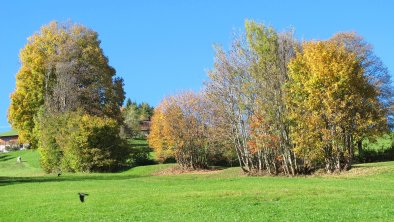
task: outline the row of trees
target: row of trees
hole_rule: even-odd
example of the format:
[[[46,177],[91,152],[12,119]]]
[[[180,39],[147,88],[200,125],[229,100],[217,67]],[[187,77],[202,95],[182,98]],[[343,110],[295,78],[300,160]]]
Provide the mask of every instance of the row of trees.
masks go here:
[[[208,74],[210,79],[205,84],[205,89],[197,95],[189,92],[166,98],[158,106],[152,119],[152,127],[148,143],[158,152],[161,159],[172,155],[184,167],[193,168],[206,167],[214,157],[229,158],[235,154],[242,169],[249,173],[259,173],[295,175],[323,167],[329,172],[345,170],[351,168],[356,146],[361,151],[361,141],[366,137],[372,137],[387,130],[387,123],[391,122],[393,98],[389,74],[379,58],[375,56],[371,46],[354,33],[340,33],[326,41],[305,41],[301,43],[295,40],[291,31],[278,33],[272,28],[250,21],[246,21],[246,34],[235,39],[229,52],[217,46],[214,67]]]
[[[124,123],[120,108],[125,98],[123,87],[123,79],[116,77],[116,70],[108,65],[108,60],[100,47],[100,41],[96,32],[81,25],[69,23],[65,24],[52,22],[48,25],[42,27],[40,31],[29,38],[27,43],[20,53],[21,67],[16,76],[16,88],[11,97],[11,104],[9,109],[8,118],[13,127],[19,131],[19,140],[24,143],[29,143],[33,149],[38,147],[41,155],[41,164],[48,173],[61,170],[74,171],[94,171],[113,170],[125,164],[128,157],[128,152],[125,141],[119,135],[119,128]]]

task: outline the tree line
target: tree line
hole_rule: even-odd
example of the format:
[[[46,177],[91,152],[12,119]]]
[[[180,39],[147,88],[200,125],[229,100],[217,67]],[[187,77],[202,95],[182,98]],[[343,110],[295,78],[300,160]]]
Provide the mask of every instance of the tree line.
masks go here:
[[[292,31],[278,32],[273,28],[251,21],[246,21],[245,25],[246,33],[234,38],[231,48],[227,51],[217,45],[214,66],[208,73],[209,80],[204,83],[204,89],[200,93],[184,92],[164,98],[156,108],[153,116],[149,145],[155,149],[158,159],[162,161],[173,156],[182,167],[194,169],[205,168],[219,159],[226,160],[237,159],[240,167],[246,173],[275,175],[280,174],[290,175],[305,174],[323,167],[328,172],[347,170],[351,168],[356,152],[362,153],[362,139],[372,138],[385,132],[392,126],[393,110],[393,94],[390,77],[387,69],[379,58],[374,54],[372,46],[356,33],[339,33],[327,40],[296,41]]]

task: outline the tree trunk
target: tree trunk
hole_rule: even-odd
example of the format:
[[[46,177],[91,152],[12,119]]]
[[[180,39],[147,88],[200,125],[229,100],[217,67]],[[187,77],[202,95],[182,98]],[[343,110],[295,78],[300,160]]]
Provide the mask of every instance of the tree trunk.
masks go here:
[[[363,153],[362,140],[359,140],[357,143],[358,152],[359,156],[363,156]]]

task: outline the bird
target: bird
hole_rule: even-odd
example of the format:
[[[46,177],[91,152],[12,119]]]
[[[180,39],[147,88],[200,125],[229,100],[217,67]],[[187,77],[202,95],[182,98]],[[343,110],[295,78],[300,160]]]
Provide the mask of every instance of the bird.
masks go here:
[[[57,176],[59,177],[61,174],[62,173],[58,173]]]
[[[83,204],[84,200],[85,196],[86,196],[90,195],[86,193],[78,193],[79,195],[80,200]]]

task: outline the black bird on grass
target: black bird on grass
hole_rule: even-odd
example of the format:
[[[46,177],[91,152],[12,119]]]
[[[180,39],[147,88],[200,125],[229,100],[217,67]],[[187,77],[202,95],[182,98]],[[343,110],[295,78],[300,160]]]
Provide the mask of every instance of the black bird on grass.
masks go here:
[[[59,177],[61,174],[62,173],[58,173],[57,176]]]
[[[85,196],[86,196],[90,195],[86,193],[78,193],[79,195],[80,201],[83,202],[84,202],[84,200]]]

